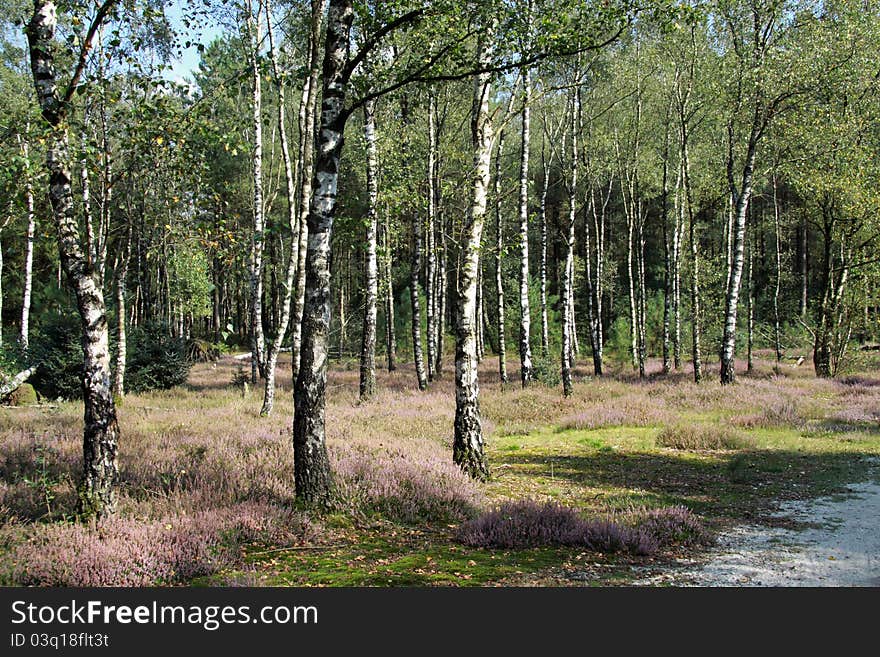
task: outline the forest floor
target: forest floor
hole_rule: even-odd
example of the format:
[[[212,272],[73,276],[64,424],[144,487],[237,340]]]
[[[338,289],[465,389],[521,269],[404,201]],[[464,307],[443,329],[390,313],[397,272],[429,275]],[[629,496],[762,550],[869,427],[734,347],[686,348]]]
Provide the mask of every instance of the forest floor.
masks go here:
[[[718,586],[880,586],[880,533],[876,524],[880,515],[880,472],[876,472],[877,480],[851,484],[843,494],[808,500],[791,500],[782,503],[772,517],[779,525],[741,525],[723,532],[718,539],[718,549],[697,557],[677,559],[672,567],[667,567],[636,581],[638,585]]]
[[[849,579],[805,579],[785,570],[749,575],[712,566],[731,553],[787,563],[812,550],[825,561],[840,560],[849,526],[877,543],[875,492],[880,454],[880,381],[876,363],[862,364],[863,373],[818,381],[808,365],[784,364],[778,373],[764,360],[748,375],[742,362],[737,386],[721,387],[711,366],[702,385],[692,384],[689,368],[663,377],[654,361],[644,381],[620,365],[601,378],[593,378],[585,365],[576,371],[574,395],[566,400],[559,389],[535,385],[523,391],[516,382],[517,364],[509,363],[511,383],[499,384],[496,359],[488,357],[481,365],[481,402],[491,479],[476,486],[450,467],[454,395],[451,368],[425,392],[417,391],[411,365],[379,374],[377,397],[368,403],[357,402],[357,363],[333,363],[328,379],[327,440],[344,502],[320,518],[293,508],[290,442],[291,390],[289,360],[279,363],[275,413],[260,419],[261,389],[241,389],[231,383],[243,365],[232,357],[194,367],[187,385],[170,391],[128,396],[120,409],[122,494],[117,532],[127,551],[134,543],[149,551],[174,530],[205,532],[204,525],[234,522],[240,536],[233,557],[183,575],[179,558],[159,574],[122,572],[76,574],[80,562],[61,555],[90,546],[68,521],[81,446],[81,404],[63,403],[0,410],[0,580],[11,583],[41,584],[148,583],[328,586],[487,585],[741,584],[751,583],[877,583],[871,571]],[[520,498],[559,502],[594,518],[637,508],[686,506],[719,536],[715,548],[669,548],[649,557],[604,554],[573,548],[506,550],[468,547],[456,541],[455,530],[469,514]],[[827,505],[847,492],[867,496],[844,507]],[[99,537],[106,554],[121,550],[105,528]],[[278,509],[292,509],[300,516],[281,516]],[[179,551],[180,535],[167,541]]]

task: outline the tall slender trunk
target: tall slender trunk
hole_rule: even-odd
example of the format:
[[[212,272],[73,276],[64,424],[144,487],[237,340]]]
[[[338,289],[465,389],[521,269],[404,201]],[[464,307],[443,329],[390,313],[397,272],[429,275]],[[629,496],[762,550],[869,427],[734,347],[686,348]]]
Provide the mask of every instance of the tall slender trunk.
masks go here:
[[[105,517],[115,511],[118,474],[117,457],[119,431],[112,391],[108,331],[103,292],[81,246],[81,237],[74,213],[69,162],[69,137],[67,129],[67,105],[58,94],[54,56],[54,44],[57,21],[55,2],[35,0],[34,13],[26,30],[35,89],[43,117],[50,129],[47,135],[47,169],[49,176],[49,196],[57,231],[61,264],[74,291],[81,320],[84,362],[82,374],[84,405],[83,475],[79,486],[77,512],[82,517]]]
[[[377,239],[378,167],[377,145],[375,123],[375,101],[368,101],[364,106],[364,132],[367,149],[367,170],[366,174],[368,198],[368,212],[366,232],[365,274],[364,295],[364,311],[361,352],[359,389],[360,399],[365,400],[373,396],[376,390],[376,367],[375,363],[378,284]]]
[[[448,258],[446,234],[444,216],[439,210],[441,196],[439,179],[436,183],[438,217],[438,224],[440,255],[437,276],[437,332],[436,361],[434,370],[436,379],[442,378],[443,368],[444,339],[446,330],[446,325],[448,290],[447,282]]]
[[[504,153],[505,137],[503,129],[499,134],[495,166],[494,189],[496,242],[495,257],[495,276],[497,307],[499,376],[502,383],[507,383],[508,379],[506,368],[505,306],[502,265],[503,261],[502,199],[501,180],[501,163]]]
[[[607,192],[602,197],[600,206],[595,199],[595,190],[591,187],[591,202],[593,225],[593,234],[595,245],[595,272],[593,281],[589,287],[594,324],[592,332],[594,375],[603,376],[604,343],[603,314],[605,239],[605,226],[607,209],[610,202],[613,190],[613,176],[609,176],[609,184]],[[590,254],[588,250],[587,257],[588,262]],[[588,226],[585,231],[590,231]],[[590,272],[588,267],[588,277]]]
[[[673,289],[673,329],[672,333],[673,347],[673,365],[676,370],[682,369],[681,328],[681,279],[682,257],[682,246],[684,226],[684,209],[679,198],[679,207],[675,214],[675,223],[673,238],[672,285]]]
[[[571,370],[573,366],[574,342],[574,321],[572,303],[574,279],[574,247],[579,154],[578,149],[578,134],[580,126],[580,88],[573,91],[573,104],[571,116],[571,148],[570,171],[568,183],[568,216],[564,232],[566,251],[561,295],[563,311],[561,360],[563,390],[565,397],[570,396],[573,391]]]
[[[389,372],[396,370],[396,347],[393,278],[392,273],[392,253],[389,220],[386,214],[383,228],[385,257],[383,267],[385,275],[385,310],[386,332],[386,352],[387,368]]]
[[[3,344],[3,329],[2,314],[3,306],[2,301],[3,297],[2,282],[2,277],[4,264],[3,255],[2,240],[0,240],[0,346],[4,345]],[[2,229],[0,229],[0,237],[2,237]]]
[[[127,361],[126,303],[126,285],[128,269],[131,256],[132,228],[130,222],[129,224],[124,252],[117,259],[116,275],[117,333],[116,358],[116,365],[113,380],[113,393],[117,399],[123,399],[125,392],[125,376]]]
[[[826,201],[821,204],[822,216],[822,230],[823,244],[821,277],[822,291],[816,311],[816,323],[813,358],[814,368],[817,377],[828,378],[834,375],[832,338],[833,330],[832,322],[835,291],[835,271],[833,256],[833,240],[835,220],[834,209],[830,201]]]
[[[410,298],[411,312],[411,333],[413,353],[413,358],[419,391],[427,390],[427,379],[422,341],[420,292],[421,288],[422,238],[422,219],[418,212],[413,208],[411,222]],[[408,158],[409,146],[407,137],[410,117],[407,97],[401,97],[401,114],[403,127],[401,136],[403,140],[402,151]]]
[[[550,167],[544,155],[544,144],[542,136],[542,157],[543,181],[539,206],[539,213],[541,244],[540,277],[541,323],[541,341],[542,357],[546,359],[549,355],[549,328],[547,294],[547,265],[548,233],[546,207],[548,192]]]
[[[253,194],[253,216],[250,273],[251,311],[250,323],[251,343],[252,383],[256,384],[258,370],[261,376],[265,376],[265,338],[263,330],[263,315],[262,308],[263,286],[264,220],[262,168],[262,76],[259,63],[259,50],[261,42],[261,24],[262,2],[258,0],[255,14],[252,1],[249,1],[248,20],[251,42],[250,62],[252,78],[252,119],[253,139],[252,162]]]
[[[453,459],[471,478],[488,479],[489,471],[485,456],[479,405],[479,390],[476,346],[477,294],[480,253],[487,203],[493,133],[489,109],[490,73],[480,73],[475,76],[471,126],[471,132],[474,158],[474,171],[469,208],[463,226],[462,256],[456,304],[456,359],[455,363],[456,407],[454,426]],[[484,66],[491,58],[490,41],[493,37],[491,28],[481,33],[478,61]]]
[[[324,4],[324,0],[311,0],[311,8],[309,46],[309,76],[304,80],[303,95],[306,99],[305,111],[300,114],[300,160],[301,182],[298,203],[297,270],[295,281],[291,338],[292,381],[296,381],[299,374],[302,349],[302,323],[304,314],[306,286],[306,256],[308,248],[309,217],[313,193],[313,177],[315,166],[316,115],[319,77],[321,72],[320,49]]]
[[[485,330],[486,326],[485,317],[484,294],[483,281],[484,283],[483,260],[481,253],[478,270],[477,295],[477,317],[476,321],[477,331],[477,362],[481,363],[485,356]]]
[[[664,250],[664,295],[662,337],[662,373],[666,376],[671,370],[670,337],[672,307],[674,298],[673,281],[673,257],[669,234],[669,198],[670,194],[669,181],[670,149],[670,112],[667,106],[665,126],[662,166],[661,216],[662,224],[662,234]],[[673,206],[676,214],[679,206],[680,174],[677,179]]]
[[[721,354],[721,384],[730,384],[735,382],[735,353],[737,310],[744,263],[744,248],[748,206],[752,190],[752,182],[759,132],[758,120],[756,116],[748,144],[740,188],[736,192],[736,205],[732,230],[732,257],[725,302],[724,327]]]
[[[427,390],[427,380],[422,343],[420,289],[421,253],[422,247],[420,218],[415,214],[412,221],[412,246],[410,276],[411,328],[412,343],[414,363],[419,390]]]
[[[436,168],[435,162],[436,154],[436,138],[434,118],[436,101],[433,89],[429,89],[428,120],[427,194],[427,225],[425,230],[427,251],[426,266],[427,334],[427,376],[429,381],[433,381],[435,377],[437,338],[438,332],[437,328],[436,269],[436,246],[435,242],[436,204],[435,184]]]
[[[779,297],[781,289],[781,243],[780,220],[780,211],[778,197],[778,182],[775,173],[772,177],[773,204],[774,216],[775,259],[775,277],[773,299],[774,327],[774,336],[775,368],[778,373],[781,363],[781,334],[779,308]]]
[[[638,358],[640,379],[646,377],[647,338],[646,335],[646,282],[645,259],[645,248],[646,242],[644,232],[644,226],[646,218],[642,208],[641,198],[636,205],[638,221],[637,230],[638,249],[637,253],[638,289]]]
[[[805,320],[807,316],[808,306],[808,242],[809,234],[806,214],[805,213],[800,227],[801,235],[800,269],[801,287],[801,294],[799,312],[801,319]]]
[[[754,310],[755,300],[753,280],[754,250],[754,236],[755,232],[754,227],[747,239],[747,312],[747,371],[752,372],[754,368],[753,350],[754,338]]]
[[[272,412],[274,404],[276,367],[281,348],[290,322],[294,283],[298,258],[297,251],[297,230],[296,179],[298,175],[298,167],[291,158],[286,127],[286,96],[284,79],[279,65],[272,23],[271,0],[264,0],[267,18],[267,30],[270,48],[270,59],[278,96],[277,103],[277,123],[285,177],[290,245],[290,251],[287,257],[286,270],[284,282],[284,292],[274,338],[269,342],[266,354],[264,398],[260,416],[269,416]],[[300,102],[299,115],[303,117],[309,94],[304,94]]]
[[[23,351],[27,352],[29,348],[29,321],[32,291],[34,242],[36,223],[35,218],[33,186],[30,167],[29,152],[29,146],[27,137],[21,141],[22,156],[24,161],[24,174],[27,227],[25,251],[24,273],[19,342]],[[28,122],[26,129],[29,134],[30,125]]]
[[[532,358],[530,342],[531,311],[529,297],[529,244],[528,225],[529,221],[528,210],[530,143],[530,111],[531,77],[529,68],[522,70],[522,84],[521,137],[519,195],[519,219],[520,263],[519,282],[520,328],[519,342],[521,381],[522,387],[527,387],[532,381]]]
[[[338,358],[341,362],[347,353],[347,318],[346,314],[348,303],[347,284],[344,278],[340,283],[339,288],[340,292],[339,297],[338,311],[340,328],[339,333]]]
[[[323,69],[323,88],[320,128],[313,183],[315,191],[309,206],[306,263],[305,301],[302,325],[301,362],[294,389],[295,409],[293,429],[295,484],[297,498],[307,503],[323,505],[329,501],[332,488],[332,476],[326,447],[325,424],[325,401],[331,313],[331,298],[329,261],[339,167],[345,123],[345,93],[347,82],[348,49],[353,18],[352,0],[331,0],[329,5]]]

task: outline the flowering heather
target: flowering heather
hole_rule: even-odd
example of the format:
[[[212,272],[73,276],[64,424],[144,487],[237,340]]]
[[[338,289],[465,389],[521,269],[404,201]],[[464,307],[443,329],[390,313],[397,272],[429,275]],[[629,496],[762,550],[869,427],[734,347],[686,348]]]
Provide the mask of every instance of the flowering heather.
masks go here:
[[[500,507],[461,525],[457,532],[457,539],[464,544],[474,547],[517,549],[551,546],[581,547],[599,552],[621,552],[646,556],[655,552],[660,545],[644,530],[605,520],[584,520],[576,510],[553,502],[541,503],[530,500],[503,503]]]
[[[553,502],[539,503],[529,499],[507,503],[460,526],[457,532],[457,539],[464,544],[474,547],[517,549],[551,546],[581,547],[592,551],[606,553],[626,553],[636,555],[652,555],[661,548],[675,545],[686,546],[708,545],[712,543],[712,536],[697,516],[682,506],[653,509],[638,508],[610,518],[584,519],[575,509]]]
[[[668,426],[661,430],[656,438],[656,446],[682,450],[728,450],[755,447],[755,441],[745,434],[741,432],[722,425],[692,423],[690,424],[679,424]]]
[[[475,514],[482,499],[478,486],[457,467],[446,454],[416,446],[414,450],[406,451],[400,447],[388,449],[378,452],[362,447],[339,444],[330,453],[335,476],[339,500],[345,509],[360,513],[379,512],[389,518],[405,522],[440,520],[462,520]]]
[[[651,536],[662,546],[669,546],[673,545],[688,546],[710,545],[714,542],[714,538],[699,518],[684,506],[673,506],[655,509],[647,509],[643,508],[628,512],[625,517],[630,524],[643,530]]]
[[[312,528],[307,518],[295,512],[257,504],[242,504],[227,508],[202,512],[192,516],[173,516],[158,521],[146,522],[136,519],[118,518],[93,526],[63,523],[34,526],[24,532],[27,539],[13,546],[2,575],[7,582],[25,585],[60,586],[143,586],[186,582],[196,577],[213,574],[223,566],[235,562],[242,544],[258,540],[281,541],[303,541],[312,537]]]
[[[598,402],[591,404],[589,409],[564,418],[558,426],[559,431],[574,430],[590,430],[618,426],[636,426],[641,427],[662,424],[669,420],[671,416],[667,409],[666,401],[662,398],[651,398],[643,393],[626,395],[606,402]]]

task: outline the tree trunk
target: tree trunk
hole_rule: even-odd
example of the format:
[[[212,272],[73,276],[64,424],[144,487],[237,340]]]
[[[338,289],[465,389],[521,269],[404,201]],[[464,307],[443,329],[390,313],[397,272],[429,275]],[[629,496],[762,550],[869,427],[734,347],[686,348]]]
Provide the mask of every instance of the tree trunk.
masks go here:
[[[485,355],[485,331],[486,323],[485,318],[484,295],[483,283],[484,279],[482,252],[481,252],[478,270],[476,323],[477,329],[477,363],[481,363]]]
[[[298,256],[297,251],[297,232],[296,181],[298,171],[291,158],[286,127],[286,98],[284,80],[279,66],[272,24],[272,16],[270,0],[265,0],[270,58],[278,95],[277,104],[277,124],[280,141],[285,177],[290,243],[290,251],[287,257],[286,270],[284,282],[284,292],[274,338],[269,342],[266,356],[264,397],[260,414],[264,417],[271,415],[274,406],[276,365],[290,321],[291,309]],[[299,111],[300,118],[305,115],[308,93],[302,95]]]
[[[29,347],[29,320],[32,290],[34,241],[36,224],[35,219],[33,187],[30,167],[28,138],[26,138],[21,141],[22,156],[24,161],[24,177],[26,201],[27,225],[22,303],[19,340],[22,350],[27,353]],[[27,131],[29,132],[30,125],[28,122]]]
[[[832,310],[835,284],[834,279],[834,267],[832,251],[834,226],[835,218],[830,203],[822,203],[823,222],[822,227],[823,242],[822,275],[822,292],[817,310],[813,360],[816,376],[822,378],[829,378],[833,376],[832,357]]]
[[[808,304],[808,239],[809,235],[808,230],[807,218],[805,214],[802,220],[801,231],[801,251],[800,256],[801,292],[800,306],[799,310],[801,319],[805,320],[807,316]]]
[[[754,311],[755,299],[753,281],[753,272],[754,260],[753,256],[754,248],[754,232],[754,226],[748,238],[747,248],[748,252],[747,259],[747,307],[747,371],[752,372],[754,368],[753,350],[754,336]]]
[[[366,174],[368,198],[368,211],[366,236],[364,303],[365,303],[362,336],[359,390],[360,400],[367,400],[375,394],[376,388],[375,354],[376,348],[376,328],[378,285],[377,238],[378,168],[375,123],[375,101],[368,101],[364,106],[364,131],[367,150],[367,170]]]
[[[607,192],[602,198],[602,204],[598,207],[593,197],[594,191],[591,186],[591,202],[593,222],[593,233],[595,244],[595,272],[593,282],[590,286],[592,312],[594,324],[592,332],[594,376],[603,376],[604,345],[603,310],[604,283],[605,232],[607,209],[611,199],[613,190],[613,176],[609,176],[609,184]],[[589,261],[589,249],[586,257]],[[588,276],[590,275],[588,266]]]
[[[440,211],[440,202],[441,198],[440,181],[438,179],[436,184],[438,219],[440,253],[437,277],[437,332],[436,361],[434,370],[436,379],[442,378],[443,368],[444,339],[446,330],[447,303],[448,295],[447,279],[448,259],[446,235],[444,216]]]
[[[670,113],[667,108],[664,138],[664,145],[662,163],[662,181],[661,204],[662,234],[664,250],[664,296],[662,338],[662,372],[665,376],[670,373],[672,365],[670,346],[671,338],[670,334],[672,309],[674,295],[672,246],[669,237],[669,196],[670,132],[669,133]],[[679,204],[680,180],[680,174],[677,179],[674,202],[674,211],[677,216]]]
[[[732,230],[731,266],[729,271],[725,307],[725,317],[721,354],[721,384],[730,384],[735,382],[735,353],[737,309],[744,263],[744,248],[748,206],[752,190],[752,180],[757,149],[758,128],[755,124],[749,140],[740,188],[736,194],[736,202]]]
[[[291,341],[292,381],[297,381],[299,372],[302,346],[302,325],[305,302],[306,276],[306,256],[308,245],[309,216],[311,207],[313,187],[316,112],[319,78],[321,70],[319,45],[321,41],[324,2],[320,0],[311,0],[311,9],[309,47],[309,58],[310,74],[304,81],[303,94],[307,99],[300,123],[300,161],[301,181],[298,205],[299,210],[297,247],[297,268],[292,322]]]
[[[261,376],[265,376],[265,338],[263,330],[263,314],[262,310],[263,282],[264,222],[262,168],[262,78],[259,62],[259,50],[261,43],[261,9],[259,1],[256,15],[249,2],[248,20],[250,36],[253,40],[251,45],[250,60],[252,79],[252,117],[253,139],[252,164],[253,190],[253,225],[251,252],[250,287],[251,295],[251,312],[250,323],[252,363],[252,383],[256,384],[258,371]]]
[[[427,253],[426,272],[427,332],[427,375],[428,381],[433,381],[435,377],[437,338],[437,307],[435,277],[436,279],[436,246],[435,242],[436,202],[435,184],[436,166],[436,138],[434,118],[436,101],[433,89],[429,89],[428,120],[427,194],[427,224],[425,232]]]
[[[117,263],[118,267],[116,272],[117,334],[116,357],[116,364],[113,381],[113,393],[117,399],[123,399],[125,392],[125,376],[127,360],[126,306],[126,285],[128,269],[131,253],[132,230],[130,222],[126,242],[125,251],[120,256]]]
[[[394,298],[392,268],[392,254],[389,221],[386,215],[384,226],[384,241],[385,255],[384,259],[385,285],[386,352],[387,368],[389,372],[396,370],[396,348],[394,306]]]
[[[496,157],[494,186],[496,242],[495,257],[496,264],[495,275],[497,306],[499,374],[501,383],[507,383],[508,379],[506,368],[505,306],[502,265],[503,247],[502,211],[501,166],[505,142],[503,129],[499,134]]]
[[[576,207],[576,193],[578,181],[578,133],[580,125],[580,88],[573,91],[573,105],[571,120],[571,144],[570,177],[568,181],[568,217],[564,232],[566,249],[561,299],[563,311],[561,361],[562,380],[564,396],[569,397],[573,393],[571,369],[573,365],[574,341],[574,321],[572,304],[574,277],[574,250]]]
[[[38,364],[21,371],[11,378],[0,383],[0,399],[4,399],[16,390],[32,376],[38,370]]]
[[[645,260],[645,245],[644,226],[646,218],[642,208],[641,198],[639,199],[636,206],[638,220],[637,227],[637,235],[638,247],[637,256],[638,288],[638,361],[640,378],[646,378],[647,339],[646,334],[646,283]]]
[[[35,0],[34,13],[26,30],[35,89],[43,117],[51,129],[47,135],[47,169],[49,176],[49,196],[57,231],[61,264],[75,293],[83,334],[83,388],[84,406],[83,475],[79,486],[77,513],[82,518],[102,518],[115,512],[116,484],[118,479],[117,450],[119,435],[115,406],[111,390],[111,375],[107,319],[102,289],[82,249],[79,230],[74,214],[70,172],[67,164],[70,159],[67,125],[67,104],[58,94],[53,52],[57,20],[54,2]]]
[[[519,279],[520,287],[519,294],[520,316],[519,347],[521,368],[521,384],[525,389],[532,381],[532,358],[530,342],[530,331],[531,319],[529,295],[529,259],[528,208],[530,139],[530,110],[531,78],[529,68],[522,70],[522,84],[521,139],[519,193],[519,216],[520,266]]]
[[[411,222],[411,251],[410,284],[411,322],[411,331],[414,365],[417,378],[418,388],[423,391],[427,389],[427,379],[422,342],[420,290],[421,281],[422,241],[422,222],[418,211],[413,211]],[[406,141],[406,135],[409,122],[409,110],[407,98],[401,97],[401,114],[403,126],[403,139],[402,152],[407,156],[409,149],[409,145]]]
[[[779,310],[779,297],[781,289],[781,244],[780,221],[780,212],[778,198],[778,183],[775,173],[772,178],[772,182],[774,217],[775,259],[775,281],[773,297],[774,331],[775,369],[779,373],[781,362],[781,334]]]
[[[479,390],[476,347],[477,293],[482,235],[486,211],[493,134],[489,109],[490,73],[478,73],[474,79],[474,92],[471,125],[472,142],[474,154],[474,172],[470,206],[463,225],[463,251],[456,305],[456,359],[455,363],[456,409],[454,427],[453,460],[470,476],[477,479],[488,479],[489,471],[485,456],[479,405]],[[489,61],[492,30],[484,30],[479,45],[479,64],[484,65]]]
[[[542,332],[541,336],[542,357],[546,359],[549,355],[549,328],[547,294],[547,263],[548,233],[546,209],[549,181],[549,173],[550,167],[544,156],[542,140],[542,157],[543,179],[539,208],[541,243],[540,286]]]
[[[331,307],[330,272],[329,264],[332,230],[335,209],[339,164],[345,124],[345,90],[348,81],[345,74],[348,63],[348,49],[353,18],[352,0],[331,0],[328,8],[323,69],[323,88],[319,137],[313,184],[315,191],[310,203],[306,257],[305,299],[302,326],[301,362],[295,385],[295,410],[293,431],[296,497],[309,504],[325,505],[329,502],[332,490],[332,478],[326,446],[325,425],[325,402]]]

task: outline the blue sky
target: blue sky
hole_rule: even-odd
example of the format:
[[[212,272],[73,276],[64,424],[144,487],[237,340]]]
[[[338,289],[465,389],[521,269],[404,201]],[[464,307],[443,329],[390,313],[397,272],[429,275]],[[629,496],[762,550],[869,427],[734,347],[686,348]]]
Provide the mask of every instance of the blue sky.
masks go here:
[[[222,27],[216,22],[211,22],[203,26],[198,33],[187,34],[182,22],[182,7],[190,3],[170,2],[166,5],[165,13],[175,30],[181,33],[184,41],[188,39],[192,41],[194,45],[182,50],[181,57],[171,62],[171,69],[163,73],[167,79],[181,81],[187,78],[191,78],[192,71],[196,69],[200,61],[200,55],[195,44],[200,43],[207,45],[222,33]]]

